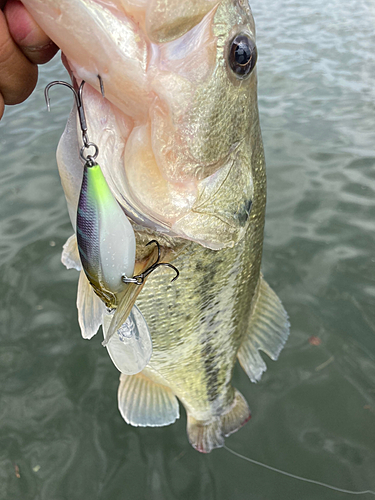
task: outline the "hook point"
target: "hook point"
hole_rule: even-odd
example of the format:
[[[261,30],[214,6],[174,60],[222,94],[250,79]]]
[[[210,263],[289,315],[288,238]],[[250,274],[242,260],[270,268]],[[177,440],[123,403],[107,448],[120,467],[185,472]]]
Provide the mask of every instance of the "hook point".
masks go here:
[[[99,74],[97,75],[99,80],[101,93],[103,98],[105,97],[104,88],[104,86],[102,78]]]

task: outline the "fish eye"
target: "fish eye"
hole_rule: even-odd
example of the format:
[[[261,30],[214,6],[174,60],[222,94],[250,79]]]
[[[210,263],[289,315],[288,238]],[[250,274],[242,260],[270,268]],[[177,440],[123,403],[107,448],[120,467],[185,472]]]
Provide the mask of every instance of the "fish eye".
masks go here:
[[[238,78],[244,78],[250,74],[254,68],[257,60],[257,49],[255,43],[245,34],[238,34],[232,41],[230,45],[229,56],[229,63],[232,70]]]

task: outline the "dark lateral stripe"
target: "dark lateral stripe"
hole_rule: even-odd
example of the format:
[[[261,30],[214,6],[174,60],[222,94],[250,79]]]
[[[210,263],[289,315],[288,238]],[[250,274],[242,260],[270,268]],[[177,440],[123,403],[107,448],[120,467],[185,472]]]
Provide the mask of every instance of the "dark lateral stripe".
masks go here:
[[[211,402],[215,401],[219,394],[218,380],[219,370],[217,366],[217,360],[213,350],[212,346],[207,340],[203,346],[202,353],[207,380],[206,384],[208,399]]]
[[[220,392],[219,387],[219,381],[218,381],[220,369],[218,365],[218,358],[215,345],[212,343],[211,338],[216,337],[215,330],[215,315],[211,305],[215,303],[215,285],[217,269],[210,265],[207,265],[203,262],[198,262],[196,266],[200,268],[199,272],[203,276],[198,288],[200,296],[201,320],[203,337],[201,337],[202,347],[201,353],[206,377],[206,388],[208,400],[213,403],[218,397]]]

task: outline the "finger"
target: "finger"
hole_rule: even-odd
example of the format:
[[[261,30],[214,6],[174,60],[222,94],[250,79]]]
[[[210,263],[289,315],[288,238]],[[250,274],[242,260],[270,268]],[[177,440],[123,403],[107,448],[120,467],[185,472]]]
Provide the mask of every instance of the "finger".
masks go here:
[[[0,93],[0,119],[2,118],[4,111],[4,101],[2,96]]]
[[[49,61],[57,52],[58,48],[49,38],[37,24],[19,0],[9,0],[6,4],[4,12],[8,25],[10,34],[15,42],[30,61],[35,64],[43,64]]]
[[[36,84],[38,72],[37,66],[31,63],[23,54],[17,46],[10,35],[4,14],[0,11],[0,90],[5,104],[16,104],[22,102],[30,95]]]

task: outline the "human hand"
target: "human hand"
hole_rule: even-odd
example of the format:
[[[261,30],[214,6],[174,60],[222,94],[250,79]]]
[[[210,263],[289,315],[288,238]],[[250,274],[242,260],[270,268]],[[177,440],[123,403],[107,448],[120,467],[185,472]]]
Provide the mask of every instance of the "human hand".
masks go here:
[[[24,101],[33,91],[37,82],[38,72],[37,65],[46,63],[57,53],[58,47],[53,43],[36,23],[19,0],[0,0],[0,120],[4,111],[4,105],[17,104]]]

